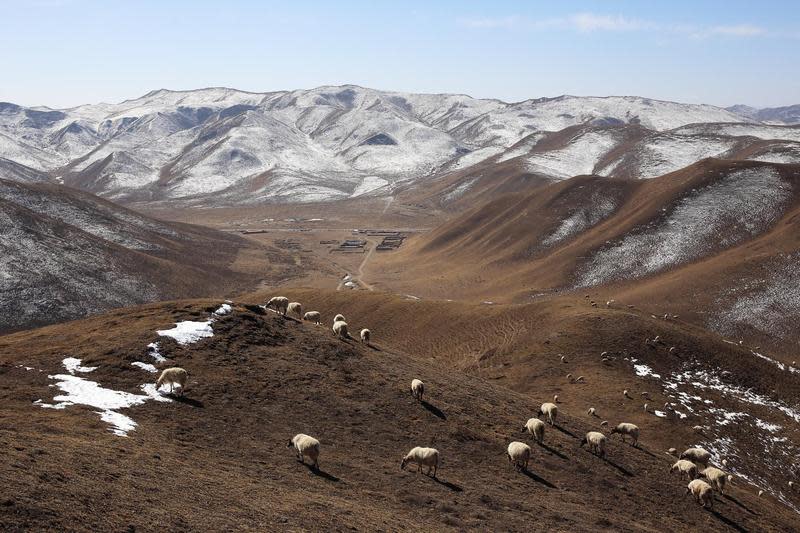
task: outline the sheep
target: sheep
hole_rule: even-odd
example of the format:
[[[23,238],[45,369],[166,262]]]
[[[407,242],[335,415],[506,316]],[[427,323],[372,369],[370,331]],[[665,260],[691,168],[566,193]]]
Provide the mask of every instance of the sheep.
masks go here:
[[[584,447],[585,443],[589,445],[589,450],[601,457],[605,457],[606,453],[605,447],[606,445],[606,436],[599,432],[591,431],[586,434],[586,436],[581,440],[580,447]]]
[[[607,420],[603,420],[600,424],[602,426],[608,426],[609,422]]]
[[[723,459],[721,462],[721,464],[725,467],[727,467],[728,462],[727,459]]]
[[[283,314],[291,314],[295,315],[299,319],[301,319],[303,315],[302,312],[302,305],[298,302],[290,302],[287,307],[287,312]]]
[[[701,472],[700,475],[706,478],[714,487],[720,494],[724,494],[725,484],[727,480],[725,472],[717,468],[713,467],[708,467]]]
[[[596,413],[596,411],[594,407],[590,407],[588,410],[587,414],[590,416],[597,416]]]
[[[661,342],[661,339],[659,335],[657,335],[653,340],[654,343],[658,343]]]
[[[612,299],[612,300],[607,301],[606,304],[607,308],[609,308],[617,301]]]
[[[711,455],[709,452],[703,449],[698,447],[689,448],[680,454],[679,459],[687,459],[697,464],[700,464],[707,468]]]
[[[335,335],[336,336],[344,339],[349,338],[348,327],[347,323],[343,321],[334,322],[332,329]]]
[[[670,469],[670,472],[678,472],[681,476],[685,474],[689,480],[697,479],[697,468],[695,464],[690,461],[681,459],[674,463]]]
[[[265,307],[269,309],[274,307],[275,312],[282,313],[285,317],[289,303],[288,298],[281,296],[277,296],[271,298],[267,303]]]
[[[609,352],[608,351],[605,351],[601,352],[600,356],[602,357],[606,357],[607,356]]]
[[[294,447],[298,459],[305,465],[304,458],[307,457],[312,461],[312,469],[319,470],[319,464],[318,459],[320,452],[320,442],[316,439],[308,435],[300,433],[296,435],[288,442],[287,447]]]
[[[704,430],[703,426],[697,425],[693,426],[691,429],[697,433],[702,435]]]
[[[693,494],[697,503],[701,504],[704,509],[708,505],[709,508],[713,508],[713,494],[712,487],[707,483],[699,479],[694,479],[688,483],[686,494]]]
[[[645,412],[648,412],[649,404],[647,403],[645,403],[643,407]]]
[[[188,377],[188,373],[185,369],[177,367],[172,367],[163,370],[155,385],[157,391],[163,384],[168,384],[170,388],[170,394],[172,394],[174,389],[174,385],[178,385],[180,388],[180,395],[183,396]]]
[[[360,334],[361,342],[364,343],[368,345],[370,344],[371,333],[372,332],[368,329],[365,328],[360,331]]]
[[[585,377],[583,376],[578,376],[575,380],[576,383],[581,383],[585,382]]]
[[[431,476],[435,479],[437,474],[439,459],[439,451],[433,448],[427,447],[413,447],[401,461],[401,470],[404,470],[406,466],[409,462],[417,464],[418,467],[417,472],[421,472],[424,465],[428,469],[425,475]]]
[[[303,320],[312,322],[318,325],[321,323],[321,315],[319,312],[315,311],[308,311],[310,312],[306,312],[303,316]]]
[[[672,447],[668,449],[667,453],[672,456],[676,456],[677,458],[677,449],[673,447]]]
[[[673,354],[676,352],[676,348],[677,347],[673,346],[669,349],[668,353]]]
[[[546,415],[548,421],[551,426],[553,426],[557,417],[558,411],[558,407],[553,403],[544,403],[540,408],[537,417],[544,415]]]
[[[533,435],[536,441],[540,444],[542,444],[545,430],[545,423],[537,418],[530,418],[526,423],[523,431],[527,430],[531,434]]]
[[[531,453],[531,449],[527,444],[517,441],[515,441],[510,443],[507,449],[507,454],[509,462],[513,464],[517,471],[527,470]]]
[[[421,380],[417,379],[413,379],[411,383],[411,391],[412,395],[417,401],[421,401],[424,393],[424,384]]]
[[[571,383],[573,382],[573,375],[570,373],[569,372],[566,376],[567,381]]]
[[[757,497],[761,497],[764,493],[764,491],[763,490],[759,490],[757,495],[759,496]]]
[[[651,400],[650,393],[645,391],[646,392],[641,392],[640,395],[641,396],[649,400]]]
[[[336,314],[333,320],[335,322],[341,321],[343,322],[345,321],[345,317],[341,314]]]
[[[623,396],[630,399],[629,391],[626,389],[624,390],[623,391]]]
[[[562,363],[566,363],[568,362],[565,356],[562,355],[560,358],[560,360]]]
[[[556,393],[553,397],[553,403],[559,403],[559,397]]]
[[[639,428],[635,424],[629,423],[621,423],[611,430],[611,434],[620,434],[624,443],[626,434],[632,438],[632,446],[637,447],[638,445],[639,432]]]
[[[793,481],[789,481],[788,484],[789,490],[793,492],[794,490],[795,483]]]

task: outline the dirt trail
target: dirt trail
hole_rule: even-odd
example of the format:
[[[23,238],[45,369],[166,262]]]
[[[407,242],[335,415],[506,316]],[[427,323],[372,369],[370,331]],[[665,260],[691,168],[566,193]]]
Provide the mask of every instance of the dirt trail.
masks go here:
[[[341,291],[347,281],[351,281],[358,284],[369,291],[374,291],[374,287],[370,284],[364,281],[363,280],[363,271],[366,264],[369,260],[374,252],[378,243],[376,240],[367,237],[366,240],[371,246],[359,266],[356,274],[348,273],[348,275],[339,280],[336,290]]]

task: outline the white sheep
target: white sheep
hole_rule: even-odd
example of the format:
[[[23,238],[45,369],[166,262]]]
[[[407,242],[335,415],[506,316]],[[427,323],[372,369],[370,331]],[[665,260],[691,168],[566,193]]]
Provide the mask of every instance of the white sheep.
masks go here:
[[[612,299],[606,302],[606,306],[609,308],[617,301]]]
[[[527,430],[531,435],[533,435],[537,443],[542,444],[545,430],[545,423],[537,418],[530,418],[526,423],[523,430]]]
[[[713,507],[713,491],[711,486],[707,483],[699,479],[694,479],[688,483],[686,494],[692,494],[697,502],[704,508],[708,505],[709,509]]]
[[[764,493],[764,491],[763,490],[759,490],[757,495],[759,496],[757,497],[761,497]]]
[[[528,464],[531,454],[531,449],[527,444],[517,441],[515,441],[510,443],[507,449],[507,454],[509,462],[513,464],[516,470],[527,470]]]
[[[604,421],[601,421],[600,425],[603,426],[608,426],[609,422],[606,420],[602,420]]]
[[[588,410],[587,414],[590,416],[597,416],[596,413],[596,411],[594,407],[590,407]]]
[[[649,404],[647,403],[645,403],[643,407],[645,412],[648,412]]]
[[[424,393],[424,384],[421,380],[417,379],[413,379],[411,383],[411,391],[412,395],[416,400],[421,401]]]
[[[637,447],[638,445],[639,432],[639,428],[635,424],[629,423],[621,423],[611,430],[611,434],[620,434],[624,443],[625,441],[625,435],[632,437],[632,446]]]
[[[646,392],[641,392],[640,395],[645,398],[649,400],[651,400],[650,393],[645,391]]]
[[[711,456],[710,452],[698,447],[689,448],[680,454],[679,459],[687,459],[697,464],[704,465],[702,466],[707,467],[710,460]]]
[[[669,455],[677,457],[677,449],[673,447],[670,447],[667,452]]]
[[[575,380],[576,383],[581,383],[585,382],[585,377],[583,376],[578,376]]]
[[[630,399],[629,391],[626,389],[624,390],[623,391],[623,396]]]
[[[691,429],[697,433],[702,435],[704,430],[703,426],[697,425],[693,426]]]
[[[321,315],[319,312],[315,311],[309,311],[304,314],[303,318],[304,320],[312,322],[318,325],[321,323]]]
[[[794,491],[795,483],[793,481],[789,481],[788,484],[789,490],[793,492]]]
[[[569,372],[566,376],[567,381],[571,383],[573,382],[573,375],[570,373]]]
[[[536,417],[546,415],[548,421],[551,426],[555,424],[558,412],[558,407],[553,403],[543,403]]]
[[[360,331],[360,335],[361,341],[362,343],[369,344],[370,342],[371,335],[371,331],[365,328]]]
[[[345,338],[343,339],[349,338],[348,327],[347,323],[343,321],[337,321],[333,323],[332,329],[335,335],[340,338]]]
[[[294,447],[298,459],[305,465],[304,458],[307,457],[312,461],[312,469],[319,470],[318,458],[320,453],[320,442],[316,439],[308,435],[300,433],[294,436],[287,445],[287,447]]]
[[[604,351],[602,352],[601,352],[600,356],[603,357],[609,356],[608,355],[609,351]]]
[[[727,459],[722,459],[721,464],[725,467],[727,467],[728,463]]]
[[[163,370],[155,385],[157,390],[164,384],[168,384],[170,388],[170,394],[172,394],[176,384],[180,387],[180,395],[183,396],[188,377],[188,373],[185,369],[177,367],[172,367]]]
[[[601,432],[589,431],[581,441],[580,448],[587,444],[588,444],[590,451],[604,458],[606,454],[605,448],[607,439]]]
[[[302,305],[298,302],[292,302],[288,304],[286,314],[290,314],[294,315],[299,319],[303,318],[302,309]]]
[[[428,447],[413,447],[401,461],[401,470],[404,470],[408,462],[417,464],[418,467],[417,472],[421,472],[423,465],[428,468],[426,474],[435,478],[437,473],[439,461],[439,453],[436,449]]]
[[[674,346],[669,349],[668,353],[673,354],[677,351],[676,347]]]
[[[345,317],[341,314],[336,314],[333,320],[335,322],[341,321],[343,322],[345,321]]]
[[[562,355],[560,358],[560,360],[562,363],[566,363],[568,362],[565,356]]]
[[[556,393],[553,397],[553,403],[559,403],[559,397]]]
[[[692,461],[681,459],[674,463],[670,469],[670,472],[677,472],[682,475],[685,474],[689,480],[697,479],[697,469],[696,465]]]
[[[700,474],[708,480],[720,494],[724,494],[725,484],[727,480],[725,472],[717,468],[713,467],[708,467],[703,470]]]
[[[268,309],[273,308],[276,312],[281,313],[285,316],[286,315],[289,302],[288,298],[281,296],[277,296],[271,298],[267,303],[265,307]]]

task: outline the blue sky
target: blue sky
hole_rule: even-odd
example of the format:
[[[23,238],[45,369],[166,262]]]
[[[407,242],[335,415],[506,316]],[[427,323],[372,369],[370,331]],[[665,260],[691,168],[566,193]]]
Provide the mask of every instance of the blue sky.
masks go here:
[[[160,88],[186,89],[221,85],[254,91],[307,88],[328,84],[353,83],[374,88],[426,92],[455,92],[510,101],[564,94],[589,95],[632,94],[677,101],[729,105],[736,103],[771,106],[800,103],[800,1],[610,1],[542,2],[527,1],[329,2],[182,1],[0,0],[0,101],[57,107],[104,101],[116,102]]]

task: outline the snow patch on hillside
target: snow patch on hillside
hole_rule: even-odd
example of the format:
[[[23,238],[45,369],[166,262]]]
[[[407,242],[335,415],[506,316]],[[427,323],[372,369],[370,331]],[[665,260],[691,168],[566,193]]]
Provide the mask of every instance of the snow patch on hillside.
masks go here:
[[[591,174],[600,160],[620,142],[617,136],[608,131],[590,131],[590,132],[578,134],[567,142],[565,148],[532,154],[526,158],[526,168],[529,172],[540,173],[557,178],[564,179],[583,174]]]
[[[727,247],[762,231],[778,218],[790,194],[790,187],[773,168],[753,168],[733,171],[722,179],[687,195],[675,205],[672,211],[663,218],[633,232],[607,247],[595,253],[578,282],[578,286],[590,286],[622,278],[637,278],[696,259],[716,247]]]
[[[580,207],[574,210],[570,216],[563,220],[557,229],[542,241],[542,245],[551,246],[583,231],[588,228],[592,227],[612,213],[617,206],[610,198],[604,198],[599,195],[595,194],[585,207]]]
[[[213,337],[213,331],[211,326],[213,320],[205,321],[187,321],[177,322],[173,328],[166,330],[158,330],[157,334],[161,336],[165,336],[173,338],[179,344],[184,345],[194,343],[204,338]]]

